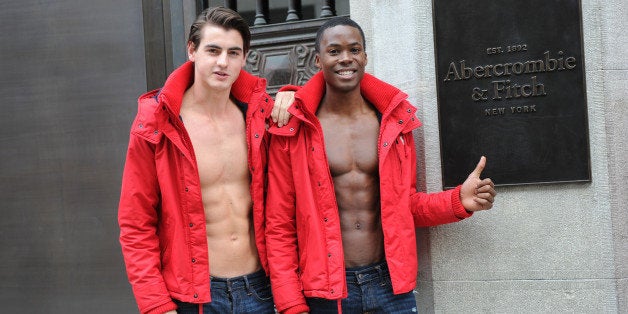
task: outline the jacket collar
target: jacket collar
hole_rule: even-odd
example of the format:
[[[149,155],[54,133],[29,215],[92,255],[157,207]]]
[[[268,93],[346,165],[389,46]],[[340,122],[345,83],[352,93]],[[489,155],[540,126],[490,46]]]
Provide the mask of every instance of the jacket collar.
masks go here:
[[[361,93],[365,99],[372,103],[381,114],[385,114],[391,110],[399,103],[407,98],[407,94],[395,87],[385,82],[378,79],[371,74],[365,73],[360,85]],[[306,110],[315,115],[319,105],[325,93],[326,85],[322,72],[318,72],[295,94],[295,98],[300,99]]]
[[[191,86],[194,81],[194,62],[188,61],[173,71],[164,84],[164,85],[157,95],[157,99],[160,103],[164,103],[173,114],[179,115],[183,96],[186,90]],[[241,69],[238,77],[231,88],[231,95],[241,102],[248,103],[252,95],[260,83],[263,79],[257,77]]]

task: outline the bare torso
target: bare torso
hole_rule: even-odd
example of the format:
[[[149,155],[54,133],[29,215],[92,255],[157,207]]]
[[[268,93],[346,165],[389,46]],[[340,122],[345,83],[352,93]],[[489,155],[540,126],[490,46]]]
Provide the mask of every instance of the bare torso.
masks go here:
[[[250,179],[247,162],[247,150],[244,118],[242,113],[231,100],[223,113],[210,116],[188,107],[186,107],[185,98],[181,111],[181,116],[193,146],[197,162],[206,221],[207,239],[209,254],[210,271],[212,276],[223,277],[233,277],[254,272],[261,268],[255,243],[251,215]]]
[[[341,228],[346,267],[364,266],[384,260],[383,235],[381,222],[377,146],[379,130],[379,124],[374,109],[364,103],[360,110],[355,111],[350,115],[336,114],[326,111],[322,106],[317,115],[324,131],[326,153],[334,183],[341,224]]]

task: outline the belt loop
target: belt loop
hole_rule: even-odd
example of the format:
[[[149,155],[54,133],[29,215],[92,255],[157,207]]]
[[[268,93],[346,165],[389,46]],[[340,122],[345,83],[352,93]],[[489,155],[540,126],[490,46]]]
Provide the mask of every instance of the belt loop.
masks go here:
[[[380,280],[380,286],[385,286],[386,284],[385,276],[384,275],[384,271],[382,269],[381,265],[378,265],[374,267],[376,268],[378,272],[378,276]]]
[[[244,283],[245,281],[245,286],[247,291],[247,295],[251,297],[252,291],[248,278],[249,277],[245,275],[244,277],[243,275]]]

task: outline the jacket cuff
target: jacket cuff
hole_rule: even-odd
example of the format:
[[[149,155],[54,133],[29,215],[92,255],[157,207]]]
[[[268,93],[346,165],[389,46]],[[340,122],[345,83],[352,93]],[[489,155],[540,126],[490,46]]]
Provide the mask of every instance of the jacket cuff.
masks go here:
[[[285,85],[278,90],[279,92],[292,91],[296,92],[297,91],[301,88],[300,87],[295,85]]]
[[[171,301],[167,303],[159,306],[151,310],[143,313],[147,314],[161,314],[165,313],[169,311],[175,310],[178,308],[177,305],[173,302]]]
[[[283,314],[296,314],[305,312],[309,312],[309,307],[305,304],[300,304],[289,308],[281,312]]]
[[[461,189],[461,185],[458,185],[452,192],[451,196],[452,204],[452,208],[456,217],[461,220],[469,217],[472,216],[473,212],[470,212],[465,209],[462,204],[461,201],[460,193]]]

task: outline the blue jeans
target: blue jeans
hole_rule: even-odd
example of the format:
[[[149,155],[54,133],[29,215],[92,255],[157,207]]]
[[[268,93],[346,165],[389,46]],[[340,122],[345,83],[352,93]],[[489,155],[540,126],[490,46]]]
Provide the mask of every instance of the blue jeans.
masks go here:
[[[269,278],[268,278],[263,270],[251,274],[232,278],[225,278],[211,277],[211,302],[202,305],[203,310],[202,314],[247,313],[256,314],[275,313]],[[199,314],[199,304],[189,303],[173,300],[178,306],[177,313],[184,314]]]
[[[348,297],[341,300],[342,314],[350,314],[377,313],[386,314],[417,313],[417,307],[415,298],[412,291],[402,294],[397,295],[393,294],[390,276],[386,263],[382,262],[377,264],[362,267],[350,268],[346,268],[346,275],[348,291]],[[319,298],[307,298],[306,300],[312,314],[319,314],[338,313],[338,307],[337,300],[330,300]]]

